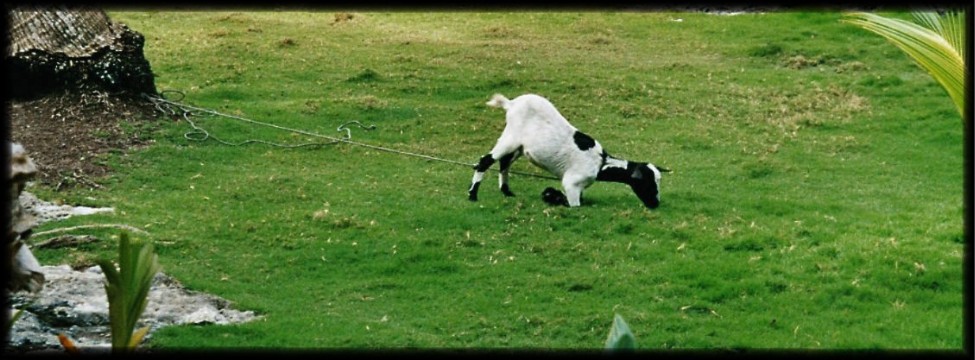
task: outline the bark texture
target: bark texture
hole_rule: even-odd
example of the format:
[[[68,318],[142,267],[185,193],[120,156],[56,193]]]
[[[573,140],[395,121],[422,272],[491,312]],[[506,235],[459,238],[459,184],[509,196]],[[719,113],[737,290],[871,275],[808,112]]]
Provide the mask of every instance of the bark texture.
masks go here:
[[[103,10],[80,7],[46,6],[20,6],[8,10],[9,30],[9,44],[5,52],[8,76],[7,94],[16,99],[31,99],[62,91],[91,90],[132,95],[157,94],[150,66],[143,53],[144,37],[121,23],[113,23]]]

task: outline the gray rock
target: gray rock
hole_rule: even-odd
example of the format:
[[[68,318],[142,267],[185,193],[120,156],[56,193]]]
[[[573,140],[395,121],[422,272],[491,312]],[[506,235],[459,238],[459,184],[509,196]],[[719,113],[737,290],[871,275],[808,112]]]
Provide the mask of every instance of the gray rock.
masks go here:
[[[111,338],[108,319],[108,303],[104,288],[104,277],[99,267],[95,266],[78,271],[72,269],[67,265],[42,267],[46,281],[42,290],[36,293],[25,291],[10,294],[14,308],[26,310],[11,329],[6,351],[15,353],[62,350],[56,334],[63,333],[85,352],[101,352],[110,349]],[[185,289],[176,279],[159,272],[154,279],[148,295],[149,301],[136,327],[150,326],[146,339],[150,338],[152,333],[160,328],[171,325],[214,324],[221,325],[247,322],[260,318],[251,311],[233,310],[231,302],[216,296]]]

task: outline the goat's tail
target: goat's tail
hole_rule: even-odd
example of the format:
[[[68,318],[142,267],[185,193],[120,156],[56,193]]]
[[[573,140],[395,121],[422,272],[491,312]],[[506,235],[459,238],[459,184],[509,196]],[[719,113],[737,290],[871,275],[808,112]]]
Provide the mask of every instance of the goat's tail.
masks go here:
[[[510,106],[511,101],[503,95],[499,94],[494,94],[490,100],[485,104],[493,107],[499,107],[507,110]]]

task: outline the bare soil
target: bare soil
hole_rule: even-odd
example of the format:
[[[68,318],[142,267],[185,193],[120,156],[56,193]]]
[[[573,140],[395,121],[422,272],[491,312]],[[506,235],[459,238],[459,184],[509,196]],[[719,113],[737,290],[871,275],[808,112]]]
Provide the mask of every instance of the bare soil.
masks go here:
[[[147,136],[158,124],[158,120],[163,118],[150,102],[142,98],[95,91],[81,92],[66,92],[31,100],[6,100],[6,106],[10,129],[10,141],[20,143],[39,168],[35,181],[53,187],[57,191],[74,187],[99,188],[99,178],[106,176],[113,170],[104,160],[104,156],[110,153],[125,153],[131,149],[153,143]]]

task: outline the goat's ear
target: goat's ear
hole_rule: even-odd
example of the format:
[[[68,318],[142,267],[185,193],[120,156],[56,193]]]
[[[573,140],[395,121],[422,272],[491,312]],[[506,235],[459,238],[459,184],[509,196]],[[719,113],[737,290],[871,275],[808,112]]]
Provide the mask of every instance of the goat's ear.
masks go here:
[[[661,172],[671,172],[672,170],[670,169],[658,166],[654,166]]]

